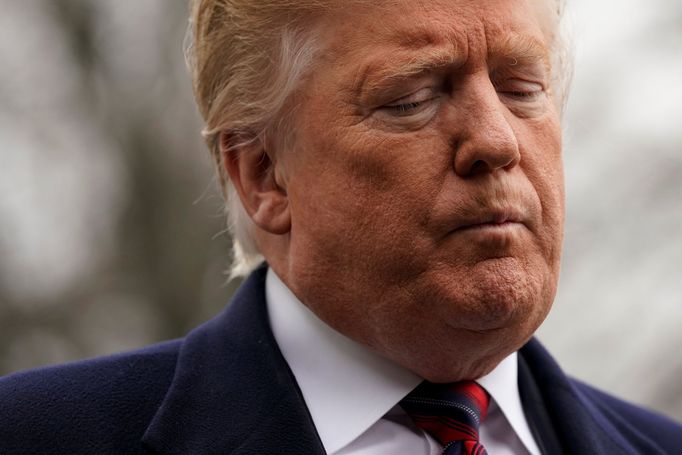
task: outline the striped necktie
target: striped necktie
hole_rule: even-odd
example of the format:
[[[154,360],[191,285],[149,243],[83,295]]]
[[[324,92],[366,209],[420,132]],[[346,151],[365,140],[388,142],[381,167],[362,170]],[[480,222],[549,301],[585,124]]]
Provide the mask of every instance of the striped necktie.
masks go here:
[[[479,424],[485,419],[490,398],[488,394],[483,388],[473,381],[465,381],[452,384],[434,384],[426,382],[422,383],[399,403],[410,416],[416,425],[438,440],[443,446],[443,455],[488,455],[485,449],[479,441]]]

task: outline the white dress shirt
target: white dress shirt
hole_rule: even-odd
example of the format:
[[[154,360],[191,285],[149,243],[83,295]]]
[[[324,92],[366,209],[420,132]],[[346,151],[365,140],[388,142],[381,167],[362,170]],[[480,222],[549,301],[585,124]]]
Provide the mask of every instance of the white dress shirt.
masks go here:
[[[266,298],[271,328],[280,349],[296,379],[326,452],[330,455],[440,455],[443,449],[435,440],[414,425],[409,417],[397,403],[421,382],[421,378],[330,328],[297,299],[270,268],[266,280]],[[514,353],[501,362],[490,374],[477,380],[492,397],[487,418],[480,427],[480,439],[490,455],[540,455],[539,450],[523,413],[517,383],[517,354]]]

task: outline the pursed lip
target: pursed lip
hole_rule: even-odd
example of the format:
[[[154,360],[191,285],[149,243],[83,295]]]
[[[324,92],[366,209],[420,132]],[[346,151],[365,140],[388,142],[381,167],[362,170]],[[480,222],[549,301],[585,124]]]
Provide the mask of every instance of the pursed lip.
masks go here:
[[[525,218],[523,212],[517,208],[509,208],[485,210],[460,218],[453,231],[454,232],[472,229],[490,227],[501,227],[516,224],[525,224]]]

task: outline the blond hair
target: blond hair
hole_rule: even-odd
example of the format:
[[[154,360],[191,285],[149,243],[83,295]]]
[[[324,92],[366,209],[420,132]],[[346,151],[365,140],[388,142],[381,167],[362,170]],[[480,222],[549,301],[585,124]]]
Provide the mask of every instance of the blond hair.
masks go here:
[[[233,241],[232,277],[246,275],[263,260],[254,238],[254,226],[226,173],[220,143],[221,132],[228,131],[238,146],[253,141],[260,141],[264,144],[272,140],[281,141],[289,130],[287,122],[290,118],[286,109],[288,101],[313,63],[317,48],[312,24],[315,17],[329,10],[336,3],[331,0],[190,0],[190,26],[187,37],[186,56],[192,78],[196,102],[206,124],[203,134],[214,160],[225,199],[228,225]],[[554,86],[558,101],[563,106],[571,74],[570,57],[559,31],[559,23],[563,13],[563,0],[551,0],[556,2],[556,41],[553,51],[553,66],[557,68]]]

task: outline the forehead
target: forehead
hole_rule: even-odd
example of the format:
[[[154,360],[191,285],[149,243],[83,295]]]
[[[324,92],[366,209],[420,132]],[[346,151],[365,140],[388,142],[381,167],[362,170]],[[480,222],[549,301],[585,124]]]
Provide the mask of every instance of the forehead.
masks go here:
[[[394,0],[367,3],[360,7],[354,2],[342,11],[336,11],[325,18],[321,28],[326,50],[325,55],[326,60],[350,60],[354,63],[381,56],[398,59],[402,53],[418,59],[417,53],[427,50],[434,52],[436,59],[442,59],[444,64],[451,63],[455,60],[469,60],[477,57],[492,58],[499,56],[509,56],[513,58],[538,56],[547,59],[554,31],[552,20],[552,0]]]

